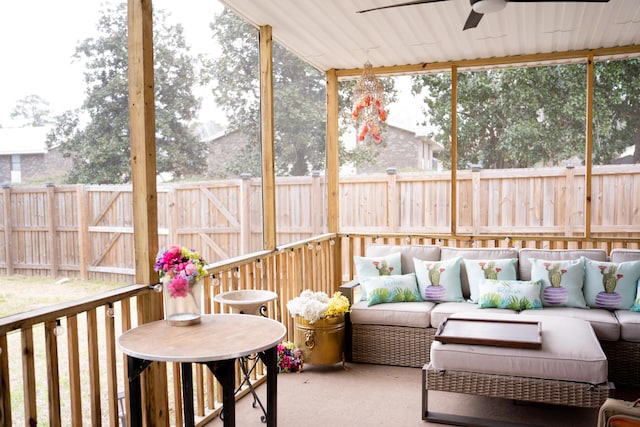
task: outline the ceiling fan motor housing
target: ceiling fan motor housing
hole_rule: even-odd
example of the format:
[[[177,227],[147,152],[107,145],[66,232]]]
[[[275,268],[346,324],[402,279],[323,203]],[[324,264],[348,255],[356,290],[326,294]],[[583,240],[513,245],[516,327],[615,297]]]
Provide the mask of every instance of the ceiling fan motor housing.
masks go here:
[[[496,12],[502,10],[507,5],[507,0],[470,0],[471,6],[474,11],[481,14]]]

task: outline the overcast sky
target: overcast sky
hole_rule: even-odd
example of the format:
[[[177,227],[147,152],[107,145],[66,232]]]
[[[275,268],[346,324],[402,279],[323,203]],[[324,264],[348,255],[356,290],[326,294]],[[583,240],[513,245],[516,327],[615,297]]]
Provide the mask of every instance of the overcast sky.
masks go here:
[[[2,64],[0,68],[0,126],[9,127],[13,125],[10,114],[17,101],[29,95],[37,95],[49,102],[51,110],[56,115],[70,109],[78,108],[85,99],[83,69],[79,64],[72,64],[72,57],[78,42],[94,35],[101,3],[117,3],[112,0],[30,0],[26,1],[1,1],[0,6],[0,36]],[[211,45],[211,31],[209,27],[214,15],[223,8],[216,0],[153,0],[154,7],[163,9],[170,13],[170,23],[183,23],[187,42],[196,54],[202,52]],[[211,101],[204,103],[203,107],[211,108]]]
[[[102,3],[116,4],[115,0],[47,0],[7,1],[0,2],[0,38],[2,63],[0,67],[0,126],[9,127],[20,125],[10,120],[10,114],[17,101],[31,95],[37,95],[49,102],[53,114],[58,115],[67,110],[79,108],[85,98],[82,65],[72,62],[72,56],[79,41],[96,35],[96,27]],[[187,43],[194,53],[217,54],[212,48],[212,33],[209,27],[214,15],[222,10],[223,6],[216,0],[153,0],[154,8],[160,8],[170,13],[169,23],[183,23]],[[419,108],[410,93],[410,77],[404,77],[396,84],[401,91],[402,105],[390,106],[389,123],[411,129],[415,126],[415,121],[419,113]],[[220,117],[219,123],[227,121],[216,107],[209,89],[196,90],[196,95],[203,98],[201,117]]]

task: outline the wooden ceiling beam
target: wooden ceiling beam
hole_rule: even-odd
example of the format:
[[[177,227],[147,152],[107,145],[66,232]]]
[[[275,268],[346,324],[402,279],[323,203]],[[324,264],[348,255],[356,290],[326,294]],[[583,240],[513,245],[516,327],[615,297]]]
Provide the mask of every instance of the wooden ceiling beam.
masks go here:
[[[448,73],[454,65],[460,72],[471,69],[494,68],[513,66],[525,66],[544,65],[548,63],[557,63],[586,62],[589,57],[593,57],[595,61],[613,58],[636,57],[640,56],[640,44],[620,47],[582,50],[564,52],[544,53],[536,54],[454,61],[415,64],[373,68],[374,73],[379,76],[417,74],[428,72],[444,71]],[[336,69],[335,72],[338,79],[347,80],[360,76],[363,71],[362,67],[357,69]]]

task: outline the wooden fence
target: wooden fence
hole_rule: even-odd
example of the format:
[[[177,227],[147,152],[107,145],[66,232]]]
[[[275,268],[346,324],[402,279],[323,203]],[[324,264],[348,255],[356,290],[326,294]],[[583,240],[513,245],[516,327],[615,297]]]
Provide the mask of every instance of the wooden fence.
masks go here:
[[[0,251],[0,273],[89,279],[131,283],[134,278],[132,192],[131,186],[79,186],[62,186],[3,188],[0,200],[0,235],[4,242]],[[594,166],[592,175],[591,235],[585,236],[585,168],[561,168],[461,171],[457,173],[457,235],[529,235],[604,237],[640,237],[640,165]],[[262,206],[261,183],[257,178],[158,186],[158,222],[161,247],[174,243],[199,249],[207,261],[214,262],[262,250]],[[429,172],[341,177],[340,182],[340,232],[347,233],[451,234],[451,185],[449,172]],[[315,236],[326,231],[325,177],[315,174],[309,177],[280,178],[276,179],[276,209],[279,246]]]

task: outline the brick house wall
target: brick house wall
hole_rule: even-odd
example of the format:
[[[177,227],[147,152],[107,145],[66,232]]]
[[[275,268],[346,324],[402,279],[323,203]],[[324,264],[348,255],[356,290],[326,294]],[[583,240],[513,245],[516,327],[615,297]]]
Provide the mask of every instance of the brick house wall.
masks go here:
[[[20,157],[20,172],[21,182],[44,182],[49,181],[58,183],[62,183],[68,172],[72,168],[72,163],[70,159],[63,158],[55,148],[46,153],[24,154],[18,154]],[[11,155],[0,155],[0,183],[5,184],[11,183]]]
[[[412,171],[435,170],[434,164],[434,160],[442,148],[425,136],[419,136],[414,132],[391,125],[387,125],[383,135],[384,144],[379,147],[380,151],[375,164],[370,163],[361,165],[357,167],[357,174],[378,173],[383,173],[389,168],[395,168],[399,171]]]
[[[228,170],[227,163],[230,159],[236,159],[241,156],[242,150],[247,142],[245,138],[241,133],[236,131],[227,135],[222,133],[209,141],[209,155],[207,161],[208,165],[207,176],[209,178],[216,179],[237,178],[237,174],[232,173]]]
[[[46,137],[51,127],[41,127],[5,128],[0,128],[0,184],[9,184],[30,183],[41,184],[47,182],[62,183],[72,166],[71,160],[63,158],[57,149],[48,150],[46,146]],[[11,165],[13,160],[15,164]]]

